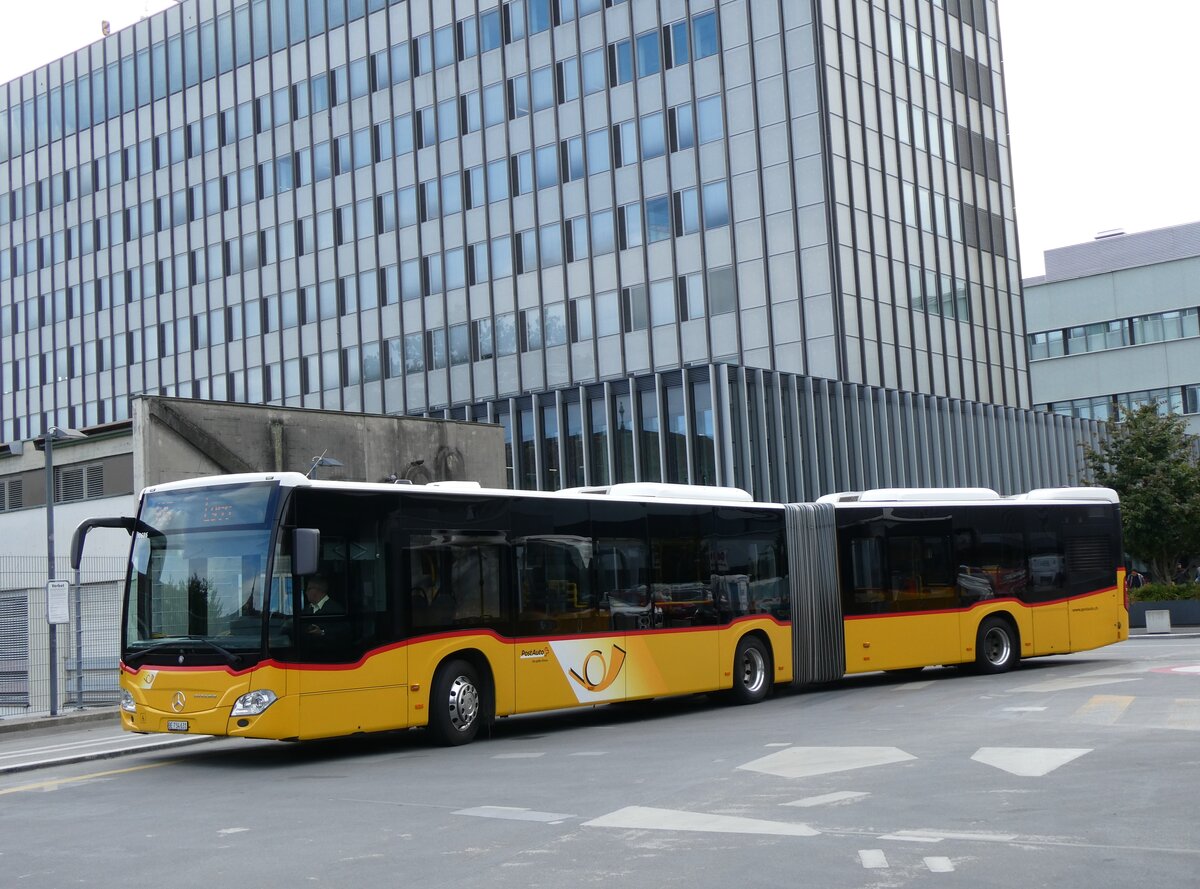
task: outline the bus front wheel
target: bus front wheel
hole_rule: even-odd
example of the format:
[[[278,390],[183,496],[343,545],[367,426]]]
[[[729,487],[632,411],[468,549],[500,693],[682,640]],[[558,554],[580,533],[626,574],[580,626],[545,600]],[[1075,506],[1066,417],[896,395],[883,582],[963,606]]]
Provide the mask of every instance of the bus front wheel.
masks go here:
[[[456,659],[443,664],[439,669],[431,686],[429,728],[434,737],[441,743],[448,746],[455,746],[469,743],[477,735],[484,712],[484,704],[482,687],[475,667],[465,660]]]
[[[1020,656],[1015,628],[1006,620],[999,617],[990,617],[982,621],[977,634],[975,667],[979,672],[990,674],[1006,672],[1015,666]]]
[[[770,658],[766,647],[760,639],[754,636],[745,636],[739,642],[734,655],[732,694],[734,701],[740,704],[750,704],[760,702],[766,698],[771,688]]]

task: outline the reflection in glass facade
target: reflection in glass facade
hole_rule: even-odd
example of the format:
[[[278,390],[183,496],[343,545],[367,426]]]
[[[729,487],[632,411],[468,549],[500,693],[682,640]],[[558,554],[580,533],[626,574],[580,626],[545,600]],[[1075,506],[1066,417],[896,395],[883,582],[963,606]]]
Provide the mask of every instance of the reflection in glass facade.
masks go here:
[[[721,365],[1023,409],[1029,402],[1013,218],[995,1],[753,3],[749,0],[605,3],[582,0],[187,0],[0,88],[0,441],[32,437],[48,426],[85,427],[127,418],[136,393],[374,412],[478,417],[508,423],[512,484],[525,488],[646,479],[725,480],[744,466],[755,489],[768,490],[770,441],[792,434],[795,453],[813,446],[863,464],[858,439],[814,444],[817,424],[780,425],[771,400],[737,405],[746,453],[724,454],[717,429],[725,396],[692,388],[687,369]]]
[[[1082,414],[1071,416],[903,392],[777,372],[716,364],[668,373],[588,384],[563,391],[532,394],[439,412],[445,418],[501,423],[508,434],[510,417],[531,418],[535,410],[553,410],[555,405],[592,404],[588,425],[577,440],[552,429],[536,444],[525,437],[513,452],[522,463],[512,469],[523,488],[555,489],[554,467],[573,459],[588,470],[572,486],[597,486],[626,481],[729,485],[750,490],[758,499],[788,502],[809,501],[827,493],[885,487],[989,487],[1008,495],[1038,488],[1087,483],[1087,470],[1080,457],[1084,446],[1098,447],[1103,425]],[[616,425],[610,437],[604,404],[613,405]],[[559,449],[553,457],[546,456],[546,448]],[[581,443],[585,453],[571,457]]]

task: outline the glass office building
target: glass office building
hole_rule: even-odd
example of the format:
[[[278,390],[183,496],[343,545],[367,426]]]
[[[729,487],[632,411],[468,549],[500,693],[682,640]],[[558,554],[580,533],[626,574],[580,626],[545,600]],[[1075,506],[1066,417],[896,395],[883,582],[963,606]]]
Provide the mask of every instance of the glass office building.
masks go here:
[[[85,427],[127,418],[133,393],[485,420],[506,425],[513,485],[550,487],[638,479],[745,484],[766,495],[735,451],[753,437],[768,462],[796,458],[775,451],[766,417],[785,423],[786,404],[774,400],[749,424],[729,380],[803,380],[801,387],[851,386],[880,405],[925,401],[1025,422],[1029,400],[995,0],[187,0],[0,88],[0,441],[35,437],[50,425]],[[836,443],[835,485],[866,452],[853,440]],[[888,450],[897,484],[922,483],[902,455]],[[831,434],[797,424],[787,436]],[[820,494],[825,483],[781,490]]]

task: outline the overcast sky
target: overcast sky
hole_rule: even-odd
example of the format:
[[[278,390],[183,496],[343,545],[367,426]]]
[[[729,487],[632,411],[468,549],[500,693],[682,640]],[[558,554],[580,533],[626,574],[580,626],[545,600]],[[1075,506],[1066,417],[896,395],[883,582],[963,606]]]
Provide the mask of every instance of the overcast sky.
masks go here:
[[[1029,277],[1043,272],[1043,250],[1090,240],[1098,232],[1119,228],[1131,232],[1200,220],[1200,116],[1195,89],[1200,82],[1200,0],[999,0],[1023,276]],[[109,20],[114,31],[171,4],[171,0],[0,0],[0,83],[100,38],[102,19]]]

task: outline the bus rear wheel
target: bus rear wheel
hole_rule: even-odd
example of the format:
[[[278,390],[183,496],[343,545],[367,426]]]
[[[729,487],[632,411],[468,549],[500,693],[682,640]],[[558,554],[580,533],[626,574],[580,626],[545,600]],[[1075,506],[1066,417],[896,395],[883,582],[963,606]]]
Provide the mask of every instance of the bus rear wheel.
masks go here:
[[[443,664],[438,670],[431,687],[429,722],[428,727],[435,739],[445,746],[455,746],[470,743],[477,734],[485,711],[482,687],[475,667],[465,660],[457,659]]]
[[[770,658],[766,647],[761,640],[753,636],[745,636],[739,642],[734,655],[732,697],[735,702],[741,704],[750,704],[760,702],[768,696],[771,688]]]
[[[1013,668],[1019,659],[1019,652],[1015,628],[1006,620],[999,617],[989,617],[982,622],[977,633],[975,667],[978,672],[989,674],[1005,672]]]

